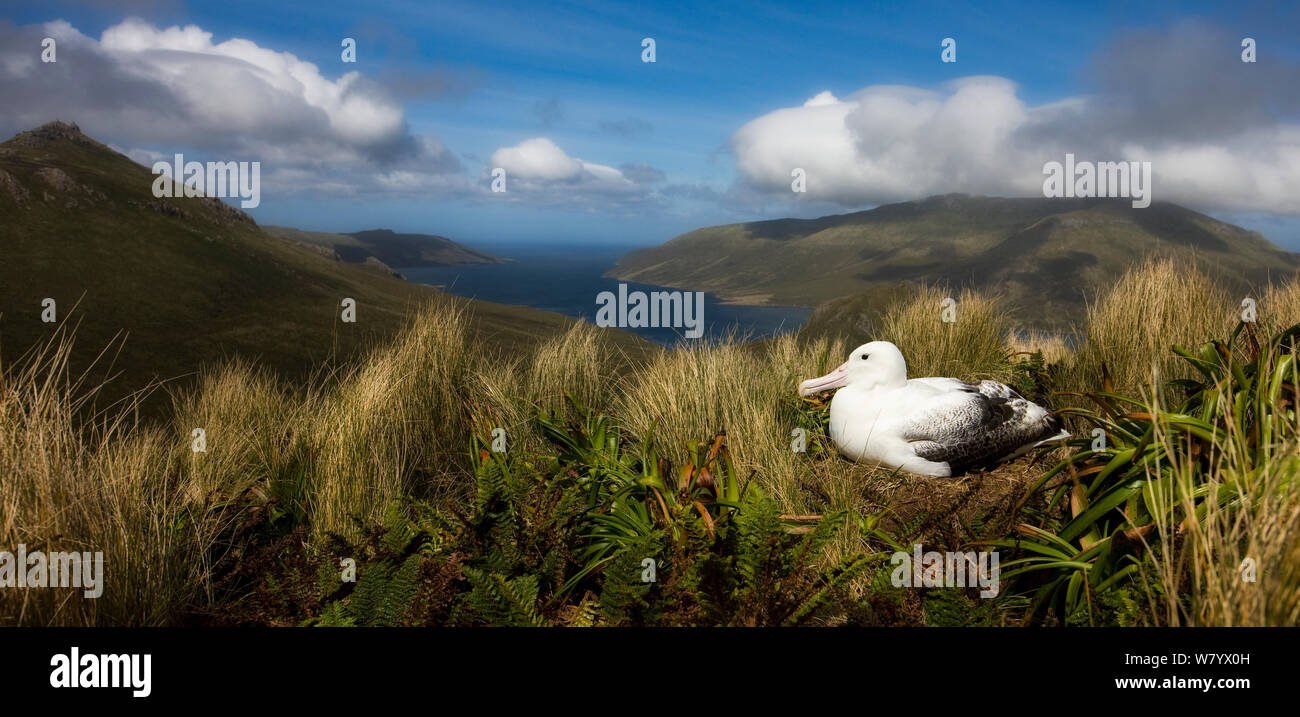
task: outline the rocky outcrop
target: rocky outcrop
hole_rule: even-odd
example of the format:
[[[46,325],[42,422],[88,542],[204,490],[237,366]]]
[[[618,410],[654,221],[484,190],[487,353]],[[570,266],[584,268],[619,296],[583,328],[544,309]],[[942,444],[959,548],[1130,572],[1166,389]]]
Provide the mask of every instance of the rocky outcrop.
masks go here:
[[[26,206],[30,200],[30,191],[19,182],[15,177],[4,170],[0,168],[0,196],[9,196],[21,207]]]
[[[51,143],[62,141],[74,142],[117,153],[101,143],[94,140],[82,133],[77,124],[58,121],[53,121],[34,129],[18,133],[11,141],[13,145],[18,147],[39,148]]]
[[[73,209],[83,206],[92,206],[99,202],[108,201],[107,196],[100,190],[79,183],[61,169],[53,167],[43,167],[33,172],[33,177],[47,187],[54,190],[54,195],[47,191],[42,192],[43,200],[48,201],[57,201],[61,198],[64,202],[65,208]]]
[[[159,198],[148,201],[140,201],[132,200],[127,202],[132,206],[151,210],[164,215],[182,219],[190,217],[188,213],[168,200]]]
[[[251,216],[221,199],[210,197],[203,197],[201,201],[216,214],[216,221],[223,226],[229,226],[239,223],[256,226],[256,222]]]

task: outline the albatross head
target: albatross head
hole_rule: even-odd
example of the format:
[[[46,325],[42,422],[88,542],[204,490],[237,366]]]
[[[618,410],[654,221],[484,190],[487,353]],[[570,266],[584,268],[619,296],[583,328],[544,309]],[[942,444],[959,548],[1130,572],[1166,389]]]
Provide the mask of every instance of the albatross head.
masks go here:
[[[847,361],[825,376],[804,381],[799,386],[800,395],[804,396],[848,386],[865,390],[871,390],[878,387],[891,387],[904,385],[907,379],[906,363],[899,349],[892,342],[876,341],[861,345],[853,351]]]

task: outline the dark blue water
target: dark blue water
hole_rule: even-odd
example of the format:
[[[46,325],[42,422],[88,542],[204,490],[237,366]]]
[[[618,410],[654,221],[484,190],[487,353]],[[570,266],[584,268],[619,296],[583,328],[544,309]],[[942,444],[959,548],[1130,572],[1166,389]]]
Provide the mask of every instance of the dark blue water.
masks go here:
[[[507,304],[524,305],[594,322],[597,309],[596,296],[603,291],[618,293],[618,279],[602,277],[628,249],[624,246],[588,245],[499,245],[475,244],[476,248],[515,260],[510,263],[445,267],[411,267],[398,269],[408,280],[442,287],[448,292],[462,296]],[[803,325],[812,310],[799,307],[755,307],[722,304],[712,294],[705,294],[703,339],[720,338],[734,332],[741,336],[756,339],[793,332]],[[685,328],[627,328],[646,339],[665,345],[675,344],[685,332]],[[666,287],[622,281],[628,285],[628,291],[672,291]]]

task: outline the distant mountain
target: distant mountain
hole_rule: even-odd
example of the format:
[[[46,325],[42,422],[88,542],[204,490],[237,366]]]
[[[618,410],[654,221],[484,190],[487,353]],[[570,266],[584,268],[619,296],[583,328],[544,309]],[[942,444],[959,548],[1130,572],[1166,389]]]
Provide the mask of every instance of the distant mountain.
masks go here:
[[[442,236],[410,233],[396,233],[391,230],[379,229],[348,233],[311,232],[287,227],[267,226],[266,231],[282,238],[332,250],[343,261],[358,263],[370,262],[380,267],[395,267],[399,268],[492,263],[503,263],[511,260],[464,246]]]
[[[74,367],[83,367],[121,332],[127,341],[113,360],[113,374],[121,374],[107,394],[119,396],[154,379],[190,375],[202,365],[237,356],[254,359],[286,376],[302,377],[328,359],[345,361],[361,348],[395,334],[415,306],[434,300],[472,307],[476,334],[489,345],[507,351],[568,329],[573,320],[549,312],[458,298],[335,258],[332,252],[285,241],[263,231],[249,216],[221,200],[210,198],[154,198],[151,171],[83,134],[75,125],[55,122],[0,143],[0,361],[7,365],[32,346],[44,343],[57,324],[42,322],[43,301],[54,298],[58,319],[79,323]],[[626,332],[608,330],[616,343],[635,353],[649,344]],[[357,301],[355,324],[340,321],[341,301],[347,297]]]
[[[1116,280],[1127,267],[1149,255],[1171,255],[1193,261],[1214,277],[1239,290],[1292,275],[1300,265],[1300,255],[1286,252],[1257,234],[1168,202],[1155,202],[1146,209],[1132,209],[1128,200],[975,197],[967,195],[947,195],[814,219],[784,219],[709,227],[686,233],[656,247],[635,250],[623,256],[609,274],[620,279],[713,292],[736,303],[815,306],[827,301],[866,294],[865,300],[891,295],[900,282],[942,284],[997,290],[1009,298],[1024,328],[1065,330],[1082,319],[1085,303]]]

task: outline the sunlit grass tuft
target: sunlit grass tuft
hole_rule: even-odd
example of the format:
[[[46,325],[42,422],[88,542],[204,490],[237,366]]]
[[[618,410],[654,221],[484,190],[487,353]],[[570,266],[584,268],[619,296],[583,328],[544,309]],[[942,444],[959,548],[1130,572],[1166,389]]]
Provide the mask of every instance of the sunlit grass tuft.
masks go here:
[[[308,515],[316,532],[354,533],[354,517],[369,522],[378,521],[392,504],[403,496],[462,491],[466,447],[470,434],[473,376],[477,355],[467,336],[467,320],[463,310],[447,307],[437,310],[426,308],[411,323],[410,328],[390,345],[380,349],[366,362],[337,378],[335,390],[321,400],[308,424],[312,457],[308,492]]]
[[[1012,361],[1027,361],[1035,354],[1041,354],[1044,364],[1048,366],[1058,366],[1066,369],[1073,365],[1074,353],[1063,336],[1049,333],[1012,331],[1007,336],[1005,343],[1006,351]]]
[[[900,348],[907,362],[908,374],[913,377],[948,376],[971,380],[987,379],[1007,380],[1010,376],[1004,341],[1011,327],[1002,300],[967,289],[955,292],[935,287],[921,287],[914,295],[892,303],[883,312],[880,338],[892,342]],[[952,298],[956,304],[944,303]],[[952,313],[944,314],[950,306]]]
[[[1170,379],[1191,377],[1188,368],[1169,348],[1174,345],[1186,347],[1197,346],[1213,337],[1226,335],[1239,319],[1239,303],[1209,277],[1192,266],[1169,259],[1151,259],[1131,269],[1112,287],[1088,308],[1085,336],[1067,385],[1076,390],[1101,390],[1104,364],[1116,391],[1135,395],[1144,387]]]
[[[160,425],[140,423],[130,404],[93,418],[85,413],[97,391],[68,374],[66,338],[0,372],[0,550],[20,542],[50,550],[105,550],[107,586],[101,601],[73,599],[68,591],[0,591],[0,624],[164,624],[217,598],[213,575],[247,548],[243,531],[251,516],[273,514],[320,540],[332,532],[352,537],[412,496],[451,508],[474,498],[469,437],[504,428],[508,450],[540,455],[546,445],[537,428],[538,410],[567,420],[569,400],[615,416],[632,437],[651,435],[662,454],[681,466],[688,442],[725,430],[738,477],[794,515],[850,509],[868,516],[890,506],[902,532],[961,543],[1001,519],[1006,496],[1044,469],[1026,465],[984,480],[938,481],[898,475],[828,453],[797,452],[797,428],[818,431],[818,403],[799,399],[795,386],[842,363],[851,348],[843,339],[783,337],[748,344],[737,339],[702,341],[629,361],[597,329],[581,323],[525,352],[491,355],[474,341],[464,312],[445,304],[422,309],[398,339],[373,349],[366,361],[291,387],[257,365],[238,360],[204,368],[195,387],[175,392],[171,417]],[[955,322],[943,322],[947,291],[927,287],[885,309],[879,337],[900,345],[912,375],[1012,381],[1016,352],[1037,352],[1065,373],[1061,389],[1098,381],[1103,360],[1120,388],[1149,386],[1151,366],[1177,376],[1171,343],[1192,347],[1219,335],[1239,317],[1238,304],[1203,276],[1165,261],[1139,266],[1090,308],[1085,344],[1073,358],[1062,337],[1015,333],[999,300],[965,290],[955,295]],[[1157,573],[1170,595],[1184,585],[1195,591],[1175,610],[1154,590],[1153,609],[1172,611],[1167,621],[1200,624],[1274,624],[1296,620],[1297,605],[1280,591],[1296,587],[1299,508],[1295,488],[1300,448],[1280,447],[1236,510],[1214,510],[1183,528],[1186,538]],[[1300,315],[1300,285],[1293,282],[1267,291],[1259,302],[1261,326],[1276,326]],[[1254,556],[1267,580],[1258,596],[1224,577],[1224,565]],[[834,560],[863,550],[863,536],[853,523],[837,534],[826,559]],[[1213,478],[1215,489],[1244,486],[1246,469],[1222,458]],[[204,451],[194,452],[195,429],[203,429]]]
[[[84,600],[82,588],[7,588],[0,591],[0,624],[53,625],[115,624],[120,625],[154,625],[166,623],[181,606],[197,600],[204,590],[206,576],[199,556],[210,549],[213,532],[182,523],[188,518],[202,522],[212,515],[213,507],[186,484],[176,460],[177,448],[163,429],[140,424],[135,417],[140,396],[133,396],[110,417],[82,415],[101,387],[85,385],[69,368],[70,338],[61,328],[43,349],[0,371],[0,550],[15,551],[20,543],[30,552],[103,552],[102,596]]]
[[[1254,626],[1300,626],[1300,445],[1294,413],[1268,412],[1269,434],[1288,437],[1263,454],[1249,449],[1250,437],[1242,433],[1232,420],[1224,423],[1226,431],[1209,457],[1191,455],[1173,433],[1158,429],[1155,440],[1166,443],[1168,477],[1160,478],[1154,466],[1148,471],[1153,474],[1148,491],[1156,522],[1151,559],[1159,589],[1146,589],[1153,611],[1164,624],[1235,627]],[[1227,414],[1234,410],[1221,399],[1216,411]],[[1205,496],[1217,496],[1217,500],[1201,500]],[[1293,364],[1291,382],[1297,381]]]

